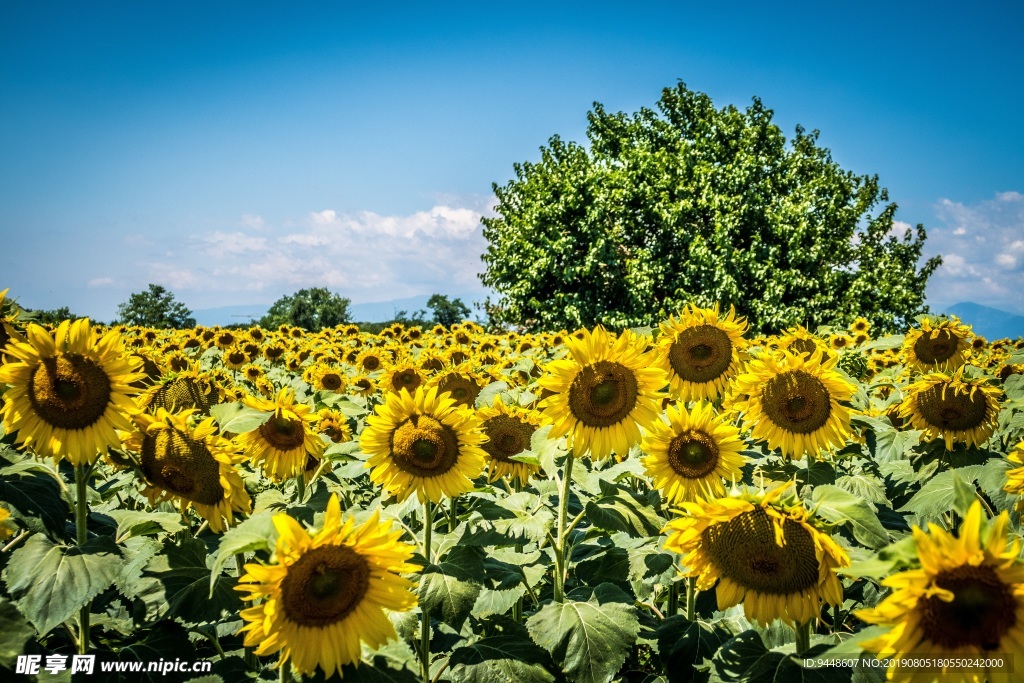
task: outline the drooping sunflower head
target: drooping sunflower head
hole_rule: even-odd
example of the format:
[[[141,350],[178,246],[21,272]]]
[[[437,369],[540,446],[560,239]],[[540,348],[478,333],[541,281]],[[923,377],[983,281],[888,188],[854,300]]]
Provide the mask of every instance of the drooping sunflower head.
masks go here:
[[[458,405],[449,394],[439,392],[437,387],[426,388],[421,386],[412,394],[404,390],[386,395],[385,402],[377,407],[360,436],[361,449],[370,455],[365,466],[372,468],[370,479],[403,501],[415,491],[421,501],[429,500],[436,503],[446,496],[452,497],[472,489],[472,480],[482,473],[486,457],[481,445],[485,439],[479,419],[472,410]]]
[[[92,463],[107,447],[119,448],[122,443],[114,429],[131,430],[129,415],[138,409],[130,397],[139,392],[132,384],[142,379],[141,360],[127,355],[118,332],[110,331],[98,340],[88,319],[61,322],[52,336],[38,325],[29,324],[26,342],[10,342],[6,348],[8,362],[0,367],[0,383],[10,384],[0,410],[7,433],[17,432],[17,442],[31,447],[40,455],[69,460],[73,464]]]
[[[293,389],[282,388],[273,401],[248,395],[243,401],[248,406],[271,413],[265,422],[258,427],[238,437],[239,444],[243,447],[246,455],[254,462],[262,465],[267,476],[277,482],[300,474],[304,469],[308,454],[320,459],[326,446],[316,431],[310,405],[296,402]]]
[[[671,317],[661,325],[658,343],[660,365],[668,375],[672,392],[683,400],[714,400],[722,393],[729,380],[738,372],[746,343],[743,337],[747,329],[745,320],[736,317],[734,308],[730,307],[728,315],[720,315],[718,308],[704,309],[691,304],[676,317]]]
[[[183,509],[190,506],[208,522],[211,530],[221,534],[232,522],[235,512],[249,513],[251,502],[235,465],[238,461],[237,448],[232,442],[217,435],[217,428],[212,417],[197,422],[192,419],[197,413],[192,408],[174,414],[158,407],[155,415],[140,413],[134,417],[138,429],[125,439],[125,447],[139,453],[139,466],[146,483],[144,493],[153,505],[164,500],[178,500]]]
[[[962,324],[956,317],[931,319],[925,318],[920,327],[912,329],[906,335],[902,349],[906,364],[922,372],[941,370],[954,371],[965,363],[970,351],[972,332],[970,327]]]
[[[815,456],[825,447],[840,448],[850,435],[850,410],[844,404],[852,398],[855,388],[834,369],[839,357],[834,355],[824,362],[819,352],[808,356],[790,352],[764,354],[750,361],[735,381],[734,392],[740,398],[732,403],[733,409],[743,412],[743,423],[755,440],[765,440],[771,449],[780,448],[784,454],[797,458],[809,454]]]
[[[211,375],[194,370],[190,370],[173,375],[167,375],[140,396],[138,403],[141,408],[154,413],[160,407],[172,412],[187,409],[194,409],[203,414],[209,414],[209,409],[220,401],[220,394],[217,383]]]
[[[406,611],[417,605],[414,583],[400,575],[415,572],[420,568],[408,562],[414,553],[413,545],[399,541],[403,530],[392,531],[392,522],[380,522],[378,511],[359,527],[351,517],[343,519],[336,494],[328,502],[322,529],[312,536],[296,521],[283,512],[272,518],[279,535],[273,565],[247,564],[236,589],[246,594],[242,599],[255,604],[241,612],[245,647],[255,647],[259,656],[280,652],[279,666],[289,661],[302,676],[312,675],[318,667],[329,677],[346,664],[360,662],[362,642],[375,649],[397,636],[386,611]]]
[[[580,456],[587,453],[595,460],[605,459],[613,452],[624,458],[632,445],[639,444],[641,437],[640,427],[656,420],[660,411],[661,389],[669,383],[665,372],[657,366],[655,352],[642,350],[633,335],[625,334],[615,337],[599,326],[592,331],[581,330],[581,335],[567,338],[568,357],[550,362],[544,368],[545,374],[537,381],[541,389],[552,393],[540,403],[544,421],[552,424],[551,438],[569,435],[570,445]]]
[[[670,406],[665,414],[667,421],[658,420],[648,425],[641,449],[646,454],[643,463],[656,488],[660,489],[667,501],[676,504],[700,498],[715,498],[725,495],[723,480],[736,480],[741,478],[741,470],[745,460],[741,453],[744,445],[737,427],[716,412],[711,404],[699,402],[689,412],[683,405]]]
[[[822,525],[806,511],[792,493],[791,486],[786,486],[764,493],[748,492],[741,496],[682,503],[682,516],[670,522],[664,531],[670,532],[664,548],[682,554],[681,563],[690,569],[686,575],[697,577],[697,587],[705,591],[717,584],[718,609],[725,609],[742,602],[747,619],[766,625],[777,618],[791,625],[804,623],[818,616],[822,601],[836,606],[843,603],[843,588],[834,570],[850,563],[845,551],[822,529]]]
[[[483,432],[487,438],[482,447],[488,456],[488,480],[492,482],[506,476],[524,485],[528,482],[529,478],[539,473],[539,467],[511,459],[530,448],[532,436],[541,423],[539,412],[525,408],[506,405],[496,398],[492,406],[480,409],[477,413],[482,422]]]
[[[906,397],[901,405],[899,415],[910,423],[913,428],[921,430],[927,440],[943,439],[947,450],[952,450],[954,443],[963,443],[976,447],[987,441],[994,431],[997,421],[1002,391],[985,379],[964,379],[962,369],[951,375],[940,372],[929,373],[905,389]]]
[[[867,651],[895,659],[888,673],[891,680],[910,680],[914,670],[901,666],[901,662],[925,655],[954,655],[967,658],[994,655],[1013,658],[1024,654],[1024,565],[1020,558],[1020,539],[1010,539],[1008,512],[1003,512],[983,530],[981,504],[975,500],[965,517],[957,536],[932,523],[927,532],[915,526],[913,530],[919,567],[901,572],[882,580],[893,592],[874,608],[857,611],[856,616],[869,623],[892,627],[888,632],[861,645]],[[984,669],[965,669],[961,666],[948,675],[967,680],[1013,680],[1004,674],[994,676]]]

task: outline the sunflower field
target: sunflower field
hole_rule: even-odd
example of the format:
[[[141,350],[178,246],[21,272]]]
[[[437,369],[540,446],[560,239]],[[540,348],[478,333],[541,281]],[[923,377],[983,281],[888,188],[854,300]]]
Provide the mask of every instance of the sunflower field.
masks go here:
[[[49,327],[32,323],[0,295],[0,669],[6,680],[349,681],[431,683],[666,681],[1013,681],[1024,669],[1024,571],[1019,503],[1024,489],[1024,342],[983,340],[955,318],[922,317],[906,335],[874,337],[868,322],[755,338],[735,312],[689,306],[654,329],[585,329],[538,334],[490,333],[472,322],[430,329],[393,324],[375,335],[347,325],[311,332],[296,328],[164,330],[94,325],[84,318]],[[95,670],[75,673],[65,664],[75,656],[94,655]],[[130,667],[157,661],[178,663],[169,673]]]

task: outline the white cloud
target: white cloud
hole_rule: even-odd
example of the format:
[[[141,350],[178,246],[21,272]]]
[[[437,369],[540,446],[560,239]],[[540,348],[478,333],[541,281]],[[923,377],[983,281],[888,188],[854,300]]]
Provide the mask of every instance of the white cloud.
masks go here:
[[[1013,255],[1006,253],[1000,253],[995,256],[995,261],[997,265],[1004,269],[1011,270],[1015,268],[1017,264],[1017,260]]]
[[[270,228],[269,227],[261,216],[252,214],[243,214],[239,222],[239,225],[254,231],[262,232]]]
[[[99,277],[91,279],[87,282],[87,287],[101,287],[113,284],[115,280],[111,277]]]

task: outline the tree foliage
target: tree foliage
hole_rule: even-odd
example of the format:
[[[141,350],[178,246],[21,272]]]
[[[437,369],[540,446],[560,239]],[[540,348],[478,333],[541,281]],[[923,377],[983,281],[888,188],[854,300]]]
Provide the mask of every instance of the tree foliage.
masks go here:
[[[537,329],[572,328],[600,323],[616,328],[652,324],[688,303],[735,305],[756,332],[775,332],[797,324],[847,323],[857,316],[867,317],[877,331],[901,330],[913,316],[924,312],[925,282],[942,261],[938,256],[918,267],[926,234],[922,224],[899,235],[893,220],[897,208],[875,176],[860,176],[840,168],[817,142],[818,130],[808,134],[799,125],[790,145],[759,98],[743,113],[731,105],[717,110],[706,94],[690,91],[682,82],[664,91],[655,111],[643,107],[637,114],[610,114],[597,102],[588,116],[589,148],[552,136],[537,163],[514,163],[515,178],[503,186],[492,185],[498,200],[497,216],[483,219],[487,247],[482,281],[501,295],[488,311],[494,321]]]
[[[332,292],[326,288],[309,288],[300,290],[289,296],[283,296],[272,305],[265,316],[259,320],[260,326],[270,329],[285,324],[299,327],[308,330],[317,330],[350,322],[350,300]]]
[[[433,294],[428,300],[426,305],[433,313],[434,322],[447,326],[460,322],[466,319],[470,316],[470,309],[458,298],[450,300],[446,295],[437,294]]]
[[[124,324],[160,328],[168,328],[181,329],[195,326],[196,322],[191,311],[183,304],[175,299],[175,295],[161,285],[149,284],[148,290],[131,294],[127,302],[118,305],[118,320]]]

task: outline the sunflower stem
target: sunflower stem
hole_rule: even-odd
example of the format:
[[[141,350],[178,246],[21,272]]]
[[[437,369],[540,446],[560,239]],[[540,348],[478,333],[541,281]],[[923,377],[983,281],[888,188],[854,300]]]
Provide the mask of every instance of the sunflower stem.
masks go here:
[[[425,607],[421,606],[421,662],[423,679],[424,683],[431,683],[430,668],[430,611]],[[434,508],[431,502],[427,499],[424,503],[424,515],[423,542],[424,556],[428,564],[432,564],[432,532]]]
[[[697,577],[689,577],[685,580],[687,581],[686,596],[686,619],[691,622],[695,619],[696,611],[696,587]]]
[[[808,621],[795,627],[796,641],[796,655],[798,656],[807,651],[810,647],[811,632],[814,619]]]
[[[673,581],[669,587],[668,602],[666,612],[667,616],[673,616],[678,613],[679,601],[679,590],[677,581]]]
[[[570,450],[567,455],[560,490],[559,504],[557,520],[557,534],[554,550],[555,556],[554,601],[561,604],[565,599],[564,584],[566,573],[566,559],[565,555],[567,536],[567,516],[571,479],[571,473],[574,460],[574,451]]]
[[[305,472],[301,472],[295,477],[297,494],[297,503],[301,504],[305,500],[306,490]]]
[[[88,507],[88,497],[87,492],[90,467],[84,464],[78,464],[75,468],[76,500],[76,540],[79,547],[84,546],[88,539],[87,521],[89,512]],[[81,607],[79,620],[80,632],[78,640],[78,653],[83,655],[88,652],[90,635],[90,620],[92,600]]]

